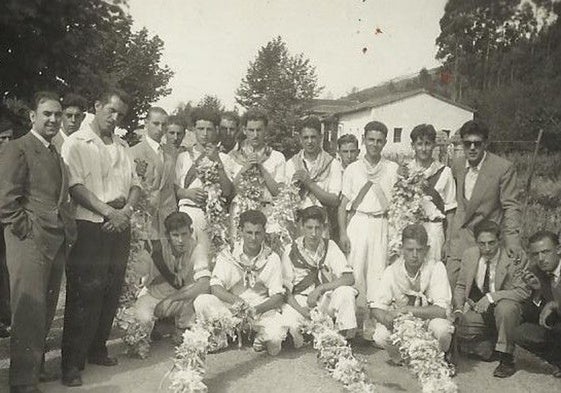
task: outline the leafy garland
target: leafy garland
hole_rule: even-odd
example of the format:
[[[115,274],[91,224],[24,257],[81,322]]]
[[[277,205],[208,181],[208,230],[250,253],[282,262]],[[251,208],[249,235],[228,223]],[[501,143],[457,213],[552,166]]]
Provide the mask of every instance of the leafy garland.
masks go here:
[[[268,218],[267,229],[267,239],[272,249],[280,255],[282,255],[287,246],[297,237],[297,224],[296,209],[299,203],[298,185],[293,184],[287,185],[281,184],[278,195],[273,200],[272,209]]]
[[[315,308],[310,311],[311,319],[303,325],[302,332],[313,335],[313,346],[318,352],[317,356],[320,362],[329,372],[334,379],[342,383],[345,387],[347,391],[354,393],[371,393],[375,392],[375,385],[369,382],[365,370],[365,361],[357,359],[353,354],[352,350],[343,336],[336,331],[331,317]]]
[[[428,329],[428,321],[415,317],[410,314],[403,314],[394,319],[393,331],[390,337],[391,342],[398,347],[400,353],[403,360],[408,367],[418,379],[422,386],[422,393],[456,393],[458,390],[457,386],[451,379],[454,371],[452,367],[445,361],[444,354],[440,348],[438,342],[433,335]]]
[[[240,236],[236,229],[239,227],[239,217],[242,212],[253,209],[261,209],[261,202],[263,198],[263,187],[265,187],[265,182],[257,166],[253,166],[241,174],[239,181],[237,184],[237,194],[234,198],[233,203],[236,207],[235,211],[232,211],[232,229],[237,231],[234,239],[231,239],[233,244]]]
[[[401,234],[404,228],[409,225],[424,220],[425,214],[423,207],[423,203],[425,195],[422,187],[426,184],[426,180],[422,171],[412,171],[407,165],[403,165],[399,168],[397,180],[393,187],[391,200],[389,204],[388,217],[388,237],[389,243],[388,247],[390,260],[399,254],[401,246]]]

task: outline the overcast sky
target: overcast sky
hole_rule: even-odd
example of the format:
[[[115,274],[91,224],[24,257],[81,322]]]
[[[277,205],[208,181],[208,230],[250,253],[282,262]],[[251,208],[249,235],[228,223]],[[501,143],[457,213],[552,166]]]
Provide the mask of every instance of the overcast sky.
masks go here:
[[[197,102],[206,94],[217,95],[229,110],[235,103],[235,92],[247,70],[250,61],[254,60],[259,48],[278,35],[282,36],[292,54],[303,53],[316,67],[320,84],[325,87],[322,97],[339,98],[354,87],[365,88],[393,78],[419,71],[423,67],[437,67],[435,40],[439,33],[439,21],[443,14],[446,0],[138,0],[129,0],[130,12],[135,21],[135,28],[147,27],[152,34],[156,34],[166,43],[162,61],[176,73],[170,83],[173,92],[158,103],[171,111],[181,102]],[[375,33],[378,27],[382,33]]]

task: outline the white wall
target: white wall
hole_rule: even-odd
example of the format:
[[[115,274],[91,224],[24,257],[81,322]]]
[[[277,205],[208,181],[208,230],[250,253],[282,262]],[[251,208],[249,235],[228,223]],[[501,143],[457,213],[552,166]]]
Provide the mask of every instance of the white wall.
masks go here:
[[[339,135],[351,133],[361,140],[364,127],[370,120],[377,120],[383,122],[388,128],[388,142],[385,149],[387,153],[405,152],[410,150],[410,133],[414,126],[423,123],[430,123],[438,130],[450,130],[452,135],[467,121],[473,119],[473,113],[438,99],[426,93],[422,93],[384,106],[341,115],[339,119]],[[394,128],[402,128],[401,143],[394,143]]]

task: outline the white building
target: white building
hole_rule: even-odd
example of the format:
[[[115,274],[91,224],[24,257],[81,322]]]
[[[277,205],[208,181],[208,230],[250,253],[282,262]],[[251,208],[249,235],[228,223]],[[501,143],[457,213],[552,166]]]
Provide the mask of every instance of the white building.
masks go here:
[[[355,106],[337,112],[338,126],[337,134],[339,137],[345,134],[354,134],[361,142],[365,125],[372,120],[382,121],[388,128],[387,144],[384,151],[390,155],[396,153],[407,153],[411,151],[410,133],[416,125],[424,123],[432,124],[437,131],[442,131],[451,137],[466,121],[473,119],[474,110],[464,105],[456,103],[423,89],[388,95],[361,103]]]

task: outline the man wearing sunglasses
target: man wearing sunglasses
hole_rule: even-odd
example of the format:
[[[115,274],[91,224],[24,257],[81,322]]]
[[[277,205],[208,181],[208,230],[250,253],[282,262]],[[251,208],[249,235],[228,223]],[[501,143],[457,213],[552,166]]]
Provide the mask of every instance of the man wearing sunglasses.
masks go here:
[[[513,258],[519,254],[520,246],[519,230],[520,226],[520,205],[518,201],[518,194],[515,168],[512,163],[486,150],[488,144],[489,130],[485,125],[477,121],[470,120],[461,127],[460,131],[465,157],[453,165],[453,173],[456,180],[457,188],[456,196],[457,202],[457,208],[448,239],[448,249],[447,268],[451,286],[454,287],[461,267],[461,259],[463,251],[476,245],[473,228],[479,223],[485,220],[490,220],[501,224],[501,231],[503,235],[503,245],[509,257]]]

